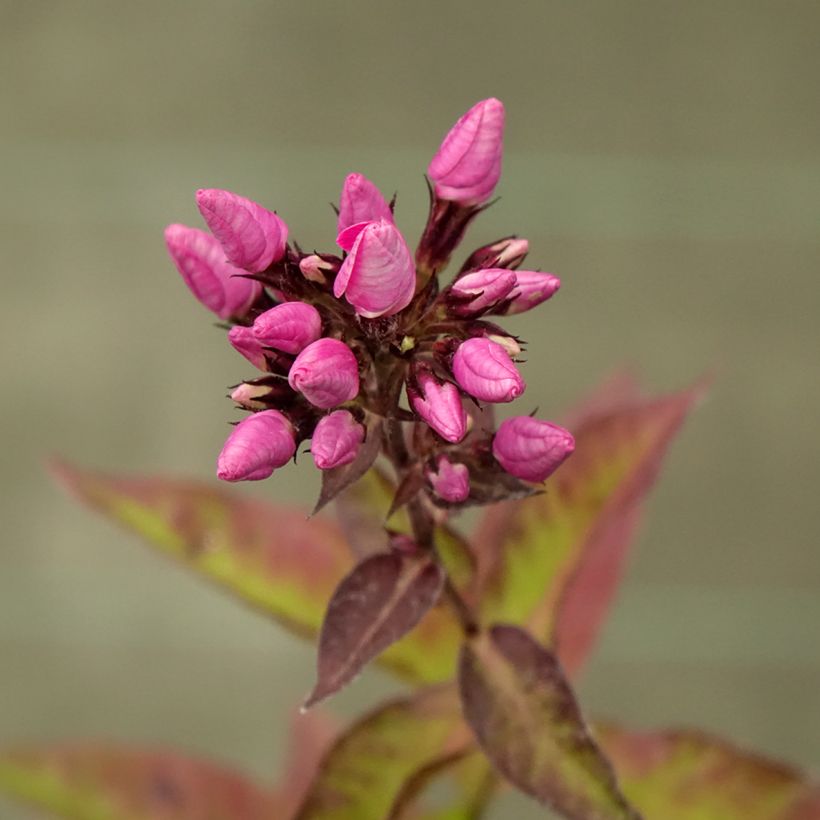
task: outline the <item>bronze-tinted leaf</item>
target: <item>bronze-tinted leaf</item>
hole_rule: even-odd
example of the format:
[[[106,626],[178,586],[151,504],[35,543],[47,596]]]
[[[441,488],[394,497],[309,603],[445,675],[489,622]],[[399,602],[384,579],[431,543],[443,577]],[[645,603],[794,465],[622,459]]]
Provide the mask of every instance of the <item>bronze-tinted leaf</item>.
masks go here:
[[[528,624],[536,636],[555,645],[566,670],[574,675],[590,651],[617,587],[644,499],[657,476],[666,450],[694,402],[703,394],[703,386],[653,400],[633,399],[631,387],[619,381],[614,396],[598,395],[592,401],[591,410],[578,413],[581,421],[575,430],[576,451],[548,483],[545,495],[498,505],[486,514],[476,534],[476,548],[479,559],[479,588],[483,593],[485,618]]]
[[[555,657],[523,630],[515,626],[497,625],[464,644],[460,661],[459,685],[464,713],[485,752],[500,772],[517,787],[575,820],[635,820],[639,815],[629,806],[619,790],[611,767],[590,734],[571,689]]]
[[[319,772],[298,815],[297,820],[362,820],[403,817],[416,794],[415,783],[429,770],[439,770],[460,760],[473,747],[473,739],[460,714],[457,695],[452,685],[419,691],[408,698],[388,703],[355,723],[339,737],[322,762]]]
[[[647,817],[668,820],[820,820],[820,783],[810,781],[800,772],[793,768],[741,749],[721,739],[695,731],[633,732],[610,725],[600,728],[600,739],[618,773],[624,792]]]
[[[241,820],[267,820],[287,817],[283,812],[286,808],[272,791],[259,788],[240,775],[208,761],[189,757],[165,750],[142,750],[87,743],[13,750],[0,754],[0,792],[71,820]]]
[[[297,632],[309,636],[318,632],[327,600],[341,577],[353,564],[346,541],[338,527],[328,519],[307,519],[303,511],[267,504],[219,487],[202,483],[162,478],[136,478],[106,475],[61,463],[53,466],[53,472],[63,485],[83,502],[141,536],[166,554]]]
[[[444,576],[441,566],[424,554],[408,555],[393,552],[370,556],[361,562],[343,579],[330,600],[322,627],[319,644],[317,684],[305,703],[306,709],[336,692],[354,678],[368,662],[412,629],[436,602],[441,592]]]
[[[322,484],[319,498],[313,510],[314,515],[347,488],[356,482],[369,471],[381,452],[381,433],[382,421],[380,417],[370,416],[366,424],[366,438],[362,444],[355,460],[349,464],[323,471],[322,476]]]

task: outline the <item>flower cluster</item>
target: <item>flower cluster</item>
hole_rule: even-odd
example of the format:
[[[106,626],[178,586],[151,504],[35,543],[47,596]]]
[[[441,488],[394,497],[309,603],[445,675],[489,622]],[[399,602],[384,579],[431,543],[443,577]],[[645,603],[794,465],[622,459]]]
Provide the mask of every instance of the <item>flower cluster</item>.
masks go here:
[[[337,252],[307,253],[288,241],[288,227],[278,215],[241,196],[223,190],[200,190],[195,200],[211,233],[180,225],[169,225],[165,234],[168,251],[187,285],[201,303],[230,325],[228,342],[261,373],[236,387],[230,397],[250,414],[235,426],[218,458],[218,477],[228,481],[263,479],[292,459],[300,443],[308,439],[316,467],[329,472],[378,455],[379,448],[363,446],[374,435],[391,457],[415,465],[429,496],[441,506],[493,500],[519,492],[516,483],[544,481],[569,455],[575,445],[569,432],[554,424],[525,415],[507,419],[495,430],[487,405],[510,402],[524,394],[526,386],[516,363],[521,341],[485,317],[527,311],[556,294],[560,279],[548,273],[518,269],[528,253],[527,240],[511,236],[472,252],[450,283],[442,288],[438,279],[473,218],[486,207],[501,174],[504,109],[500,101],[488,98],[472,107],[450,130],[429,165],[430,215],[418,248],[412,253],[394,220],[394,207],[370,180],[355,172],[345,179],[337,215]]]

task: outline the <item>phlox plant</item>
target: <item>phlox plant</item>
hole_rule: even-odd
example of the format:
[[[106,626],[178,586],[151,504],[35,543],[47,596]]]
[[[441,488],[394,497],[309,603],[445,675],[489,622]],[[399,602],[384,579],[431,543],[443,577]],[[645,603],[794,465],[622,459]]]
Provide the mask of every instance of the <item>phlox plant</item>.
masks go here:
[[[223,482],[263,481],[307,451],[322,477],[321,490],[310,515],[206,483],[105,475],[59,462],[54,473],[76,496],[290,630],[318,639],[317,674],[292,725],[292,759],[279,786],[258,785],[218,764],[174,752],[88,743],[10,749],[0,757],[0,788],[62,816],[89,820],[165,818],[179,820],[466,820],[483,816],[500,790],[514,787],[573,820],[807,820],[820,817],[820,790],[800,773],[700,731],[636,731],[585,715],[572,688],[606,616],[649,490],[671,441],[705,385],[647,398],[628,375],[615,376],[557,423],[524,411],[496,423],[493,406],[519,401],[526,391],[523,340],[515,334],[514,315],[531,309],[554,310],[560,278],[526,265],[528,240],[513,235],[454,257],[473,220],[487,210],[500,178],[505,113],[501,101],[487,98],[470,108],[449,131],[426,169],[431,203],[426,228],[412,251],[397,221],[396,204],[360,173],[346,176],[336,213],[337,248],[307,252],[290,239],[290,228],[278,214],[229,190],[203,189],[195,197],[208,231],[174,223],[164,233],[169,256],[194,297],[218,318],[229,343],[255,372],[232,388],[231,399],[242,412],[217,458],[216,474]],[[341,729],[315,706],[352,682],[372,660],[404,679],[408,691]],[[458,528],[458,513],[469,505],[485,507],[471,538]],[[333,501],[338,517],[318,513]]]

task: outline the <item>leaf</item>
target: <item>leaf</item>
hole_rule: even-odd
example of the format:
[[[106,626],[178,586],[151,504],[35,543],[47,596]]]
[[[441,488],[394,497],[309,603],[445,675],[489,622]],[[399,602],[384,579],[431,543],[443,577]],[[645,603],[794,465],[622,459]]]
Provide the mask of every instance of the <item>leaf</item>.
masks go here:
[[[444,573],[440,565],[424,554],[410,555],[393,552],[370,556],[355,566],[339,585],[330,600],[322,627],[319,643],[317,683],[305,703],[304,708],[309,708],[336,692],[353,679],[368,662],[412,629],[438,600],[444,581]]]
[[[356,482],[368,472],[381,452],[382,443],[381,438],[382,418],[370,415],[366,422],[366,436],[354,461],[349,464],[323,471],[320,495],[312,513],[314,515],[347,488]]]
[[[0,754],[0,792],[72,820],[237,820],[268,820],[272,817],[283,817],[282,805],[272,792],[260,789],[241,776],[210,762],[163,750],[139,750],[88,743],[21,749]]]
[[[593,399],[593,410],[579,413],[582,420],[575,429],[576,451],[548,483],[546,494],[521,501],[501,504],[487,512],[477,533],[476,547],[479,563],[477,587],[484,593],[484,612],[487,620],[504,620],[528,625],[536,636],[554,645],[569,674],[576,674],[593,645],[615,593],[645,497],[658,474],[665,452],[693,404],[703,393],[704,385],[653,400],[634,399],[632,388],[621,379],[613,396],[599,395]]]
[[[601,727],[601,741],[619,774],[624,791],[648,817],[666,820],[818,820],[820,816],[820,784],[809,782],[801,773],[790,767],[736,747],[725,741],[698,731],[632,732],[611,725]]]
[[[407,698],[388,703],[358,721],[338,739],[321,764],[319,772],[305,801],[297,815],[297,820],[364,820],[401,817],[415,791],[411,785],[421,772],[458,761],[473,745],[472,737],[461,717],[455,687],[445,686],[422,690]]]
[[[313,636],[320,628],[325,605],[337,583],[351,565],[350,551],[342,534],[335,524],[325,519],[307,519],[302,511],[267,504],[202,483],[161,478],[133,478],[112,476],[60,463],[53,465],[53,473],[64,486],[80,500],[144,538],[165,553],[301,635]]]
[[[575,820],[634,820],[639,817],[619,791],[612,768],[590,735],[572,691],[555,656],[539,645],[528,633],[516,626],[496,625],[464,644],[459,665],[459,685],[464,714],[486,754],[502,774],[520,789]]]

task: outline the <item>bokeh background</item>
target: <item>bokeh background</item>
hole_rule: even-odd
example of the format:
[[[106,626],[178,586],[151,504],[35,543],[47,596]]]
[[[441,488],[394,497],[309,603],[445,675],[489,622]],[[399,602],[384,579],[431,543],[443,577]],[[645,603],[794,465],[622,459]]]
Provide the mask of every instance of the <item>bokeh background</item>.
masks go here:
[[[161,229],[171,220],[200,225],[192,197],[196,187],[228,187],[278,209],[304,246],[331,247],[335,226],[331,207],[346,172],[360,170],[398,198],[397,216],[409,238],[419,234],[427,204],[422,172],[449,125],[474,101],[494,94],[505,101],[509,115],[501,201],[474,226],[473,246],[516,231],[532,240],[531,261],[563,277],[558,300],[510,324],[532,343],[526,371],[530,401],[555,418],[578,395],[624,362],[640,372],[651,390],[677,389],[713,368],[717,384],[672,451],[616,610],[581,688],[587,710],[643,726],[700,725],[803,766],[820,768],[820,463],[818,350],[820,346],[820,114],[818,104],[820,6],[815,2],[487,2],[308,2],[300,0],[111,3],[0,1],[2,356],[2,570],[0,574],[0,742],[94,736],[179,746],[223,758],[264,778],[276,771],[286,735],[286,717],[311,683],[314,650],[145,550],[137,541],[74,506],[45,477],[43,458],[54,452],[101,468],[209,477],[233,412],[223,389],[250,373],[185,289],[165,255]],[[306,503],[317,489],[315,470],[306,462],[244,492]],[[333,704],[341,716],[351,716],[398,685],[373,669]],[[523,798],[497,810],[496,818],[540,816]],[[3,817],[30,816],[2,805]]]

